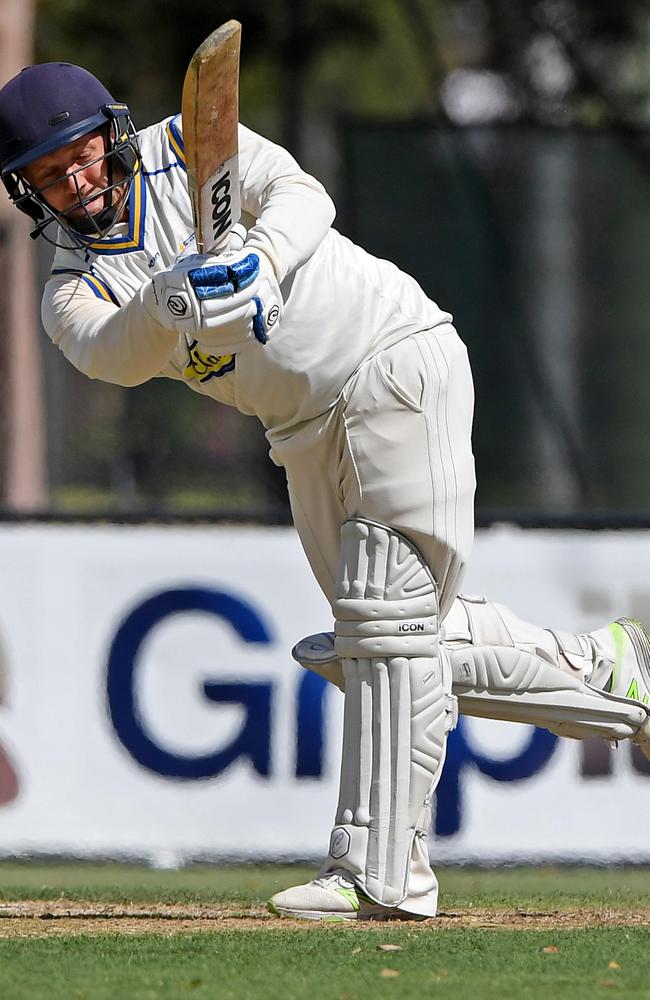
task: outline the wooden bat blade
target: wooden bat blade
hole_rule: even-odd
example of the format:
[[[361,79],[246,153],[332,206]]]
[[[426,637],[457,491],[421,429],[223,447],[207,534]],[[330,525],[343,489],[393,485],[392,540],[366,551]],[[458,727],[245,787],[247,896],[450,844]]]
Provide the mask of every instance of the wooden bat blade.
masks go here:
[[[232,227],[239,220],[240,212],[237,128],[239,115],[239,62],[241,26],[237,20],[230,20],[213,32],[199,47],[191,59],[185,77],[182,96],[182,121],[188,182],[197,241],[197,249],[201,252],[209,252],[224,244]]]

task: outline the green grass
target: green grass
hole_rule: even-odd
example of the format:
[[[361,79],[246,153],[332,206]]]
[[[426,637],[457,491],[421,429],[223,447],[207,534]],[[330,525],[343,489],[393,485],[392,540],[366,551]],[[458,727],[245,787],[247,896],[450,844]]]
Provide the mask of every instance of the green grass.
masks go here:
[[[558,997],[586,1000],[612,996],[642,999],[650,996],[648,983],[650,934],[646,929],[623,932],[614,930],[561,932],[419,931],[399,929],[325,927],[285,932],[279,927],[256,933],[237,931],[195,935],[119,937],[106,935],[65,939],[8,940],[0,942],[0,984],[3,1000],[177,1000],[182,997],[246,1000],[254,998],[297,1000],[352,1000],[443,996],[459,1000]],[[398,944],[400,952],[385,953],[377,949],[380,943]],[[550,942],[559,949],[556,954],[543,952]],[[613,960],[619,968],[608,968]],[[386,976],[385,969],[398,975]]]
[[[126,864],[0,862],[0,900],[38,899],[47,900],[59,898],[114,903],[126,902],[209,903],[237,902],[250,903],[263,901],[278,890],[314,877],[316,866],[292,865],[257,865],[237,866],[193,865],[178,871],[163,871]],[[440,883],[440,908],[447,911],[459,906],[541,908],[548,910],[586,905],[613,907],[645,907],[650,905],[650,868],[525,868],[504,867],[485,869],[451,867],[437,870]]]
[[[280,865],[223,867],[211,865],[193,865],[178,871],[164,871],[127,864],[0,862],[0,900],[7,901],[25,899],[51,900],[61,897],[75,901],[91,901],[112,903],[135,902],[193,903],[258,902],[287,886],[314,877],[315,867]]]
[[[97,934],[66,937],[49,933],[50,922],[45,922],[43,938],[0,938],[0,999],[7,1000],[215,1000],[371,1000],[446,997],[455,1000],[540,1000],[555,997],[590,1000],[614,996],[650,1000],[650,927],[615,925],[577,929],[522,930],[437,927],[435,921],[417,925],[288,925],[268,919],[254,929],[175,933],[172,921],[164,934]],[[313,869],[272,866],[233,868],[194,866],[175,873],[121,865],[0,863],[0,895],[3,900],[64,898],[89,902],[209,903],[258,904],[279,888],[313,875]],[[610,911],[636,909],[650,913],[650,869],[527,869],[461,870],[440,870],[441,910],[448,912],[470,907],[551,912],[558,909],[603,908]],[[377,946],[387,943],[400,946],[400,951],[383,952]]]

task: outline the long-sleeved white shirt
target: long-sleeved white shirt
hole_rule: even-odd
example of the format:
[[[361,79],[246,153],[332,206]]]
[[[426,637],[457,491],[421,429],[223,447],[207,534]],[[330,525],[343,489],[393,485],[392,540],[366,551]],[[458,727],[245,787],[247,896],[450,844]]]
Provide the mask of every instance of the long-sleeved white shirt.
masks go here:
[[[136,385],[158,376],[184,381],[190,388],[258,416],[270,437],[328,410],[337,400],[345,383],[364,360],[415,332],[452,320],[429,299],[416,282],[391,263],[373,257],[331,228],[335,208],[320,182],[302,171],[289,153],[241,125],[239,134],[242,222],[247,230],[246,246],[266,252],[276,269],[284,302],[284,316],[266,345],[254,344],[238,355],[208,356],[199,346],[158,323],[152,304],[151,276],[169,265],[194,239],[183,152],[181,124],[177,116],[139,132],[142,160],[129,197],[129,219],[101,240],[89,240],[84,248],[58,248],[43,297],[42,312],[46,332],[73,364],[90,377],[125,385]]]

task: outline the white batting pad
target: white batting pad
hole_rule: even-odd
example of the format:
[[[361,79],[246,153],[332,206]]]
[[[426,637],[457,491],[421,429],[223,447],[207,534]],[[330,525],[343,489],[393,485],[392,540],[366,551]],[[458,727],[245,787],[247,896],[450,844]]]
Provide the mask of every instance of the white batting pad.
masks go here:
[[[354,518],[343,525],[340,575],[334,610],[336,621],[335,651],[342,661],[345,686],[343,745],[338,808],[325,869],[345,868],[373,901],[396,907],[406,896],[410,857],[416,835],[425,836],[431,798],[441,772],[448,732],[455,722],[455,700],[451,694],[451,673],[447,659],[440,656],[438,637],[437,589],[435,580],[410,542],[395,531],[369,521]]]
[[[587,677],[594,681],[598,670],[598,656],[589,634],[581,635],[548,630],[519,620],[509,609],[478,598],[459,596],[445,625],[448,637],[445,644],[451,659],[454,689],[461,714],[531,724],[546,728],[561,736],[584,739],[595,736],[608,740],[633,739],[649,719],[648,708],[640,702],[605,691],[585,681]]]

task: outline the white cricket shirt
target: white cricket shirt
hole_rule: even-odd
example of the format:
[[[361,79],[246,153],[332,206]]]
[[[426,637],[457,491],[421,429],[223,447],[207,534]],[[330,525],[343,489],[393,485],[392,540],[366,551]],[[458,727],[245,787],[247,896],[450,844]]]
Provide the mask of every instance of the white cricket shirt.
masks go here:
[[[333,229],[334,206],[321,184],[302,170],[288,152],[240,125],[239,135],[242,221],[248,231],[246,245],[264,251],[275,265],[285,305],[284,315],[266,345],[254,343],[238,355],[209,356],[199,344],[162,327],[155,318],[151,281],[154,272],[169,267],[181,251],[194,242],[190,203],[187,189],[180,117],[176,116],[139,132],[142,160],[129,197],[129,222],[118,226],[103,240],[88,239],[85,248],[58,248],[50,278],[44,290],[42,316],[47,333],[68,359],[87,376],[123,385],[136,385],[160,375],[185,382],[191,388],[260,418],[270,437],[324,412],[336,402],[345,383],[364,360],[413,333],[450,322],[451,317],[429,300],[417,283],[391,263],[373,257]]]

